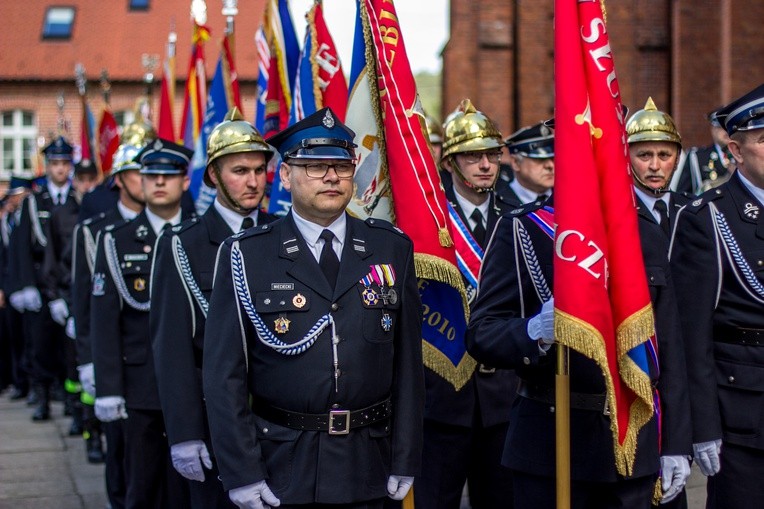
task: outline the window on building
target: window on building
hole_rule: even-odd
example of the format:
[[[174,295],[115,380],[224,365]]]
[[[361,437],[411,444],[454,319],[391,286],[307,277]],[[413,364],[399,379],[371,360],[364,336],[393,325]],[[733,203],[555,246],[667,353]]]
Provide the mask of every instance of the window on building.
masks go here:
[[[148,10],[150,5],[150,0],[128,0],[130,10]]]
[[[48,39],[67,39],[71,38],[73,24],[75,16],[75,11],[73,7],[49,7],[46,12],[44,21],[43,32],[43,38]]]
[[[37,149],[36,141],[38,133],[33,112],[22,110],[7,110],[0,113],[2,120],[0,124],[0,161],[2,161],[2,168],[0,168],[0,177],[8,179],[12,173],[20,173],[31,174],[35,168]]]

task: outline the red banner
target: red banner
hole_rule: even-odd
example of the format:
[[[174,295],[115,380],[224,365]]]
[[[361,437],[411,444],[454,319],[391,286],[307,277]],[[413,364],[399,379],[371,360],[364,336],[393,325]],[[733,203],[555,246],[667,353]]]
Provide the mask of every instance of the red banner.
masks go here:
[[[104,108],[98,130],[99,152],[100,157],[101,169],[104,175],[108,175],[111,170],[113,157],[119,146],[120,141],[119,138],[118,126],[114,116],[109,108]]]
[[[625,124],[620,92],[604,16],[604,3],[600,0],[555,0],[555,253],[554,264],[555,334],[557,341],[593,359],[602,369],[607,388],[617,469],[623,475],[631,474],[639,429],[653,416],[653,401],[646,356],[646,344],[654,333],[653,317],[643,264],[626,142]]]
[[[347,109],[348,95],[348,88],[336,48],[332,38],[325,23],[321,3],[316,3],[309,14],[308,26],[312,32],[314,54],[311,60],[316,63],[318,73],[314,81],[320,90],[321,106],[317,102],[317,107],[330,107],[343,123],[345,119],[345,113]]]

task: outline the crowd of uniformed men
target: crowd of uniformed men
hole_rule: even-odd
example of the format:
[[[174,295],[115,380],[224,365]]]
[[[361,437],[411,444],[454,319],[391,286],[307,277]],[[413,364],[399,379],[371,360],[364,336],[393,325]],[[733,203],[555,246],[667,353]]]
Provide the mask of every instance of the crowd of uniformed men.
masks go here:
[[[554,156],[553,123],[541,122],[503,138],[493,121],[466,99],[440,126],[428,118],[428,132],[448,200],[483,258],[478,288],[467,287],[472,317],[464,341],[477,364],[468,382],[458,389],[422,364],[421,314],[411,242],[405,233],[381,219],[360,220],[344,212],[353,193],[356,135],[326,108],[266,140],[234,108],[209,136],[204,182],[217,190],[215,202],[198,217],[188,194],[190,150],[155,135],[151,126],[140,119],[125,127],[109,178],[96,187],[97,170],[85,161],[72,165],[73,147],[61,136],[45,147],[46,179],[34,182],[13,177],[2,203],[0,258],[2,325],[2,386],[34,408],[32,421],[49,420],[51,399],[64,398],[72,435],[84,435],[88,462],[104,462],[107,492],[111,508],[312,507],[376,508],[397,506],[413,485],[416,508],[460,508],[465,483],[472,508],[555,508],[555,350],[552,288]],[[660,410],[639,433],[632,476],[623,477],[616,470],[604,379],[593,360],[573,351],[570,358],[572,508],[687,507],[684,488],[693,461],[708,478],[708,508],[764,508],[764,219],[764,84],[710,115],[714,146],[685,151],[672,117],[650,100],[626,122],[641,245],[657,331],[658,352],[649,373],[660,398]],[[281,219],[261,211],[268,163],[278,153],[280,179],[293,198],[291,211]]]

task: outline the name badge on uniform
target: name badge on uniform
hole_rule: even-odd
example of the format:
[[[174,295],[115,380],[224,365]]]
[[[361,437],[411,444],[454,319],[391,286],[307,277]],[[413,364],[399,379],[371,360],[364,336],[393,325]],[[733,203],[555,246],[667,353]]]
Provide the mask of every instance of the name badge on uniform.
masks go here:
[[[50,218],[50,212],[48,211],[42,210],[38,210],[38,211],[37,215],[39,219],[46,219]]]
[[[93,275],[92,296],[104,296],[105,278],[105,273],[96,273]]]
[[[124,261],[147,261],[149,257],[148,258],[148,254],[126,254],[122,257]]]

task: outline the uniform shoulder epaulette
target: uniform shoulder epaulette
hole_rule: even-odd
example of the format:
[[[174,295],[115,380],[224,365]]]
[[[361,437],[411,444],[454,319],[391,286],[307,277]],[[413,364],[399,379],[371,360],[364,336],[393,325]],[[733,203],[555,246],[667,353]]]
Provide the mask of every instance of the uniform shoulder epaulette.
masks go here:
[[[544,207],[545,202],[539,201],[535,201],[527,203],[508,212],[504,214],[504,217],[517,217],[525,215],[536,210],[538,210]]]
[[[367,218],[364,222],[369,226],[374,228],[378,228],[394,232],[399,235],[407,239],[409,238],[403,230],[388,221],[376,218]]]
[[[183,232],[187,231],[192,228],[196,225],[200,223],[199,219],[196,215],[191,218],[186,220],[175,226],[171,228],[172,233],[177,235]]]
[[[240,240],[256,236],[270,232],[272,229],[272,223],[265,223],[267,224],[258,225],[254,227],[243,230],[229,237],[229,239]]]
[[[102,220],[106,217],[106,212],[102,212],[97,215],[83,220],[81,224],[84,226],[90,226]]]
[[[121,219],[116,222],[108,225],[104,228],[104,231],[109,232],[115,231],[123,227],[131,222],[132,220],[125,219]]]
[[[707,191],[698,197],[694,200],[688,203],[685,207],[687,211],[692,213],[696,213],[705,207],[709,203],[722,197],[724,192],[719,188],[715,188]]]

